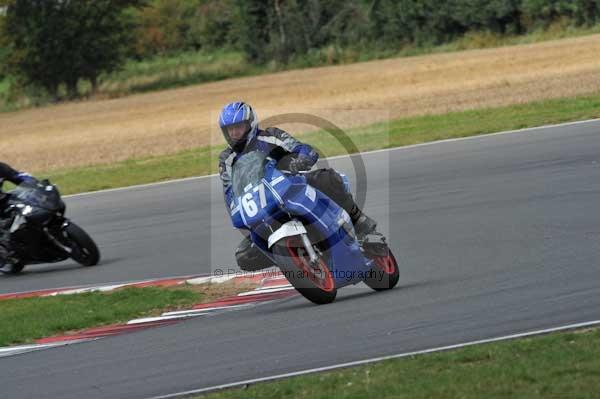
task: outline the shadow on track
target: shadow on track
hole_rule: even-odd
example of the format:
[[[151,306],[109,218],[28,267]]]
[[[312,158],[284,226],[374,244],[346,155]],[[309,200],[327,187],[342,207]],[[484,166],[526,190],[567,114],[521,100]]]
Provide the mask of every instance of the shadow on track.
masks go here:
[[[17,274],[4,274],[0,273],[0,277],[11,278],[20,278],[33,277],[46,274],[53,273],[73,272],[81,270],[82,271],[91,271],[91,270],[113,264],[123,259],[120,258],[110,258],[108,259],[103,259],[98,265],[86,267],[72,261],[68,261],[51,264],[41,264],[27,265],[21,273]]]
[[[338,297],[333,303],[321,306],[312,304],[299,294],[293,297],[278,301],[276,302],[280,305],[288,304],[284,306],[278,306],[275,308],[270,308],[266,313],[273,313],[288,312],[291,310],[313,308],[325,308],[350,301],[353,301],[374,296],[395,295],[402,293],[415,288],[420,288],[428,286],[437,285],[440,281],[431,280],[427,281],[415,282],[399,285],[392,289],[387,291],[376,292],[364,286],[359,286],[361,291],[350,295],[351,288],[342,291],[343,295]],[[286,303],[294,301],[291,305]]]

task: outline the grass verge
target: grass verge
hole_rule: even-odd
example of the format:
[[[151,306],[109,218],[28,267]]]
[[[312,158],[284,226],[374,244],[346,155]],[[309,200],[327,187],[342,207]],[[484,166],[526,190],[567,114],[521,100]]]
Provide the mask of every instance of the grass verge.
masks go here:
[[[0,347],[31,342],[36,339],[104,325],[125,322],[134,318],[158,315],[166,311],[187,308],[192,305],[231,295],[250,288],[248,285],[237,285],[233,283],[224,283],[220,284],[207,284],[195,286],[184,285],[173,288],[150,287],[142,288],[126,288],[107,293],[96,292],[80,294],[5,300],[0,302]]]
[[[412,117],[350,130],[346,132],[358,151],[365,151],[402,146],[444,139],[470,136],[500,131],[595,118],[600,117],[600,95],[587,97],[569,98],[496,108],[482,109],[438,115]],[[116,163],[108,166],[97,166],[35,173],[41,177],[49,177],[66,194],[105,189],[216,173],[216,157],[221,147],[203,147],[173,155],[147,158]],[[314,132],[302,135],[302,140],[314,146],[324,157],[347,153],[343,146],[332,136],[323,132]]]
[[[168,57],[160,57],[139,61],[128,61],[122,70],[103,77],[99,89],[99,94],[111,97],[116,97],[134,93],[140,93],[203,83],[237,77],[259,74],[264,69],[245,62],[243,53],[230,51],[215,51],[211,53],[199,52],[182,53],[176,56]]]
[[[597,385],[600,378],[600,329],[556,334],[526,339],[474,346],[458,350],[392,360],[359,367],[292,378],[271,383],[259,384],[242,389],[234,389],[202,396],[207,399],[250,398],[342,398],[347,399],[384,398],[464,398],[597,398]]]

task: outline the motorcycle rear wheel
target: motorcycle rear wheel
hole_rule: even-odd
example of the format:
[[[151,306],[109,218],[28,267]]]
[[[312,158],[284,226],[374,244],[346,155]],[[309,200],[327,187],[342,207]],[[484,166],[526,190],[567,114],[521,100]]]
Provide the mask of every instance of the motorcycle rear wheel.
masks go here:
[[[297,291],[310,301],[316,304],[328,304],[335,300],[337,293],[337,289],[331,272],[325,260],[322,257],[315,268],[311,265],[307,251],[305,249],[299,236],[287,237],[275,243],[272,250],[277,264],[287,279]]]
[[[372,257],[374,264],[373,268],[369,272],[367,277],[363,280],[367,286],[376,291],[388,290],[394,288],[397,284],[399,280],[399,268],[395,257],[389,248],[387,256],[380,256]]]

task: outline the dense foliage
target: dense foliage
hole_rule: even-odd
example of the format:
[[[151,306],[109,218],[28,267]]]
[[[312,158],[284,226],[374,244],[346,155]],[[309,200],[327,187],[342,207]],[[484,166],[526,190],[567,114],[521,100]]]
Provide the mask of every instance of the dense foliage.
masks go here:
[[[118,69],[126,58],[142,59],[187,51],[226,49],[242,51],[249,62],[260,64],[272,62],[283,64],[301,59],[312,52],[340,48],[392,51],[405,46],[427,46],[441,44],[458,38],[469,32],[487,32],[498,35],[519,34],[546,27],[559,20],[574,25],[593,25],[600,21],[600,0],[284,0],[0,0],[0,78],[7,73],[18,77],[21,84],[41,86],[55,97],[62,86],[69,96],[76,96],[78,81],[87,80],[94,86],[102,73]]]
[[[128,53],[131,27],[131,19],[125,11],[141,4],[141,0],[1,0],[0,5],[4,6],[5,14],[1,25],[0,46],[8,50],[8,54],[4,56],[3,70],[12,74],[24,85],[33,85],[44,89],[54,98],[58,97],[59,85],[64,84],[68,98],[76,97],[79,80],[85,79],[96,87],[99,74],[117,69]]]
[[[600,0],[344,0],[154,0],[138,14],[141,26],[137,41],[138,57],[174,51],[208,48],[231,47],[242,50],[250,61],[261,63],[272,60],[285,63],[290,57],[328,46],[355,47],[375,46],[385,48],[395,48],[404,44],[426,45],[443,43],[461,36],[469,31],[486,31],[499,34],[518,34],[544,27],[561,18],[569,19],[574,25],[593,25],[600,20]]]

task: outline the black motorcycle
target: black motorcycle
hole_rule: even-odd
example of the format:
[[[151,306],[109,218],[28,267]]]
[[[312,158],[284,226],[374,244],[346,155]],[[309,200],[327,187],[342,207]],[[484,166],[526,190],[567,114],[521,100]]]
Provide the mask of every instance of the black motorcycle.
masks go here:
[[[11,273],[20,273],[27,264],[50,263],[59,262],[71,258],[82,265],[91,266],[98,264],[100,257],[99,249],[90,236],[81,228],[65,217],[66,206],[61,197],[58,189],[46,179],[35,184],[22,184],[7,192],[8,196],[8,205],[2,218],[9,221],[10,240],[9,244],[11,255],[8,261],[13,265]]]

